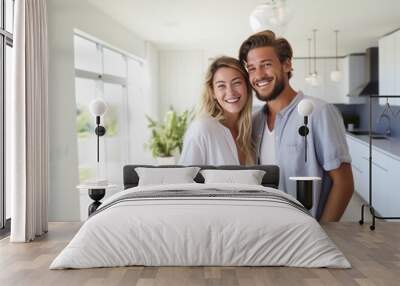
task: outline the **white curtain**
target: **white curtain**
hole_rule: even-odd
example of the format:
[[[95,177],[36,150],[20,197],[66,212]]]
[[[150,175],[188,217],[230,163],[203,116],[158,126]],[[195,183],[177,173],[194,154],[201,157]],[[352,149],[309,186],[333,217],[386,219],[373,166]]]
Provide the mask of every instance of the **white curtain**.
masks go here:
[[[9,109],[6,116],[7,132],[7,142],[6,149],[7,154],[6,163],[9,168],[9,176],[11,192],[11,231],[10,242],[28,242],[48,231],[48,222],[47,206],[48,196],[48,76],[47,25],[46,0],[15,0],[14,41],[13,54],[14,58],[13,91],[9,100]]]

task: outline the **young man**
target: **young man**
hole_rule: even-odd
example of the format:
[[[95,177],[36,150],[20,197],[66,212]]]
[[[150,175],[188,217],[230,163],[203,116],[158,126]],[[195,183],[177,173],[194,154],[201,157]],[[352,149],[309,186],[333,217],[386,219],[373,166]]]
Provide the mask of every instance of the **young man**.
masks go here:
[[[257,164],[277,164],[280,168],[280,188],[289,194],[296,195],[296,183],[288,178],[292,176],[318,176],[322,178],[321,183],[314,183],[314,205],[312,211],[313,215],[322,222],[339,221],[354,191],[353,178],[350,163],[350,157],[345,137],[344,126],[341,116],[335,107],[321,100],[305,96],[300,92],[295,92],[288,82],[292,74],[292,68],[291,61],[293,53],[289,42],[283,38],[276,38],[273,32],[268,30],[250,36],[240,47],[239,59],[245,66],[249,74],[250,81],[258,99],[266,102],[265,106],[253,115],[253,139],[256,145]],[[297,112],[297,105],[304,97],[313,101],[314,111],[309,117],[308,153],[307,163],[304,158],[304,137],[299,135],[298,130],[303,123],[303,117]]]

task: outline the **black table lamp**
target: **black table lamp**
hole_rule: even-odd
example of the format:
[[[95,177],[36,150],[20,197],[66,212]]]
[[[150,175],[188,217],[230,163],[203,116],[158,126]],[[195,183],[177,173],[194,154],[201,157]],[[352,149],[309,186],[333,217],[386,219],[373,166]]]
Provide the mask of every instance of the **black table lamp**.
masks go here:
[[[322,179],[319,177],[314,177],[307,176],[303,177],[291,177],[288,179],[296,181],[296,199],[300,202],[301,202],[303,206],[309,210],[311,210],[313,206],[313,181],[317,181]]]
[[[105,135],[106,131],[105,127],[101,126],[100,123],[100,119],[102,115],[104,115],[107,110],[107,106],[105,102],[101,99],[100,98],[96,98],[90,103],[89,108],[89,109],[91,113],[96,119],[96,124],[95,133],[97,136],[97,161],[99,164],[99,137]]]
[[[100,125],[101,121],[101,116],[104,115],[107,110],[107,106],[105,102],[100,98],[96,98],[90,103],[89,108],[90,112],[96,119],[96,124],[95,133],[97,136],[97,176],[96,181],[91,183],[94,183],[93,187],[88,189],[89,196],[94,202],[90,205],[88,210],[89,216],[99,207],[101,203],[100,201],[105,195],[106,189],[102,186],[106,187],[108,183],[107,184],[107,180],[103,180],[99,179],[99,137],[105,135],[106,131],[104,126]]]
[[[304,120],[304,125],[300,127],[298,131],[300,136],[304,137],[305,149],[305,162],[307,162],[307,135],[309,134],[308,121],[308,116],[312,113],[314,106],[311,100],[307,99],[302,99],[298,105],[298,113],[303,116]]]
[[[317,180],[321,180],[321,177],[311,177],[307,176],[305,177],[291,177],[288,179],[296,181],[296,196],[297,200],[301,202],[308,210],[311,210],[313,206],[313,182]],[[298,113],[304,117],[304,125],[301,126],[298,131],[300,136],[304,137],[305,151],[304,157],[306,165],[307,161],[307,135],[309,134],[308,121],[308,116],[312,113],[314,106],[310,99],[302,99],[298,105]]]

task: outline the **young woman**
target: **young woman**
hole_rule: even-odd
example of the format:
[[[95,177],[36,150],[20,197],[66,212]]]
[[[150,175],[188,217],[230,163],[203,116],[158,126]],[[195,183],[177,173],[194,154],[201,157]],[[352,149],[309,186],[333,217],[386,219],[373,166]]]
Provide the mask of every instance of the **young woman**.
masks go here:
[[[201,111],[194,122],[189,127],[185,135],[182,153],[180,159],[180,164],[185,165],[249,165],[254,163],[254,158],[251,137],[251,121],[252,100],[251,87],[248,78],[247,72],[237,59],[224,56],[215,60],[210,66],[206,76],[204,90],[202,97]]]

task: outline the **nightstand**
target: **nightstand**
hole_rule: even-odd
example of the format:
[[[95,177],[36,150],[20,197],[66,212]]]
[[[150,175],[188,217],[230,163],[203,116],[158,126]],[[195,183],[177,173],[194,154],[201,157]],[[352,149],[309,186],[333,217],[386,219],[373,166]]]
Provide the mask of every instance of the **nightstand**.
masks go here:
[[[82,190],[88,190],[88,194],[89,196],[93,201],[88,207],[88,216],[90,216],[101,204],[100,200],[103,199],[106,194],[106,190],[116,189],[117,185],[110,184],[105,186],[89,185],[82,184],[77,186],[77,189],[81,191]]]

